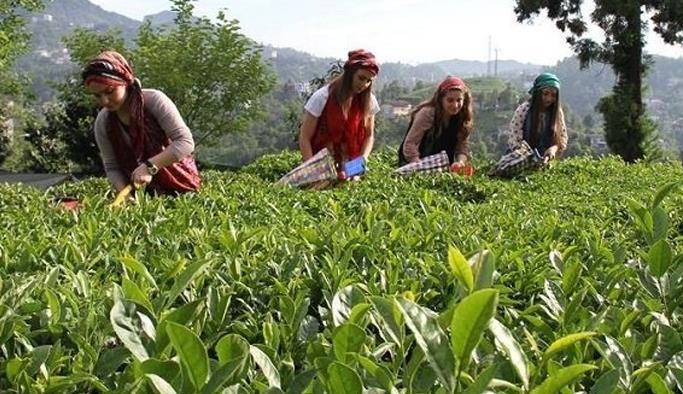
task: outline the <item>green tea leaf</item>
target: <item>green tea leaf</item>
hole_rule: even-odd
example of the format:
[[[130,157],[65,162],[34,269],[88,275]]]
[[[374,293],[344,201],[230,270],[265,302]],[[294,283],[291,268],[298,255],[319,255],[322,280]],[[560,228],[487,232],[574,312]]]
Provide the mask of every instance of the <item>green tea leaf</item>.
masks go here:
[[[120,257],[119,256],[119,260],[125,268],[129,269],[137,273],[147,280],[151,285],[157,288],[156,282],[151,274],[150,274],[145,265],[133,257],[128,255]]]
[[[349,323],[360,325],[364,317],[371,307],[370,303],[361,303],[356,305],[352,308],[351,313],[348,320]]]
[[[378,327],[389,335],[387,336],[399,346],[403,346],[402,342],[404,337],[403,326],[403,320],[401,312],[393,301],[386,298],[378,297],[370,297],[370,300],[376,310],[384,323],[384,324]]]
[[[472,267],[474,278],[474,290],[479,290],[493,286],[493,277],[496,268],[495,257],[489,250],[484,250],[477,253],[468,259],[468,264]]]
[[[317,372],[313,369],[309,369],[311,370],[304,371],[300,373],[295,376],[287,391],[287,394],[303,394],[308,388],[315,377]]]
[[[646,378],[646,382],[648,383],[653,394],[668,394],[672,393],[664,380],[660,375],[656,373],[652,373]]]
[[[588,364],[576,364],[560,369],[549,377],[539,386],[532,390],[530,394],[554,394],[559,393],[561,389],[573,382],[586,372],[597,368],[596,366]]]
[[[175,394],[177,393],[173,387],[163,378],[157,375],[149,373],[150,374],[145,374],[145,376],[152,386],[157,393],[162,394]]]
[[[149,313],[154,313],[155,311],[153,306],[149,300],[146,294],[138,287],[136,283],[132,281],[125,277],[122,277],[122,289],[125,297],[129,299],[138,303],[149,311]]]
[[[143,361],[149,358],[147,350],[142,342],[139,334],[141,330],[139,326],[134,321],[132,317],[128,315],[128,312],[123,301],[116,301],[113,306],[110,312],[110,321],[115,333],[125,346],[138,361]]]
[[[200,339],[194,332],[182,325],[172,322],[168,322],[166,328],[167,333],[171,343],[179,356],[185,377],[189,380],[194,388],[198,391],[202,388],[207,381],[209,373],[209,361],[206,349]]]
[[[357,372],[345,364],[335,361],[330,364],[327,370],[329,377],[329,381],[327,387],[329,392],[333,394],[355,394],[363,392],[363,387],[361,379]]]
[[[598,334],[595,332],[582,332],[578,333],[570,334],[554,341],[546,350],[542,358],[544,361],[548,361],[551,357],[557,353],[566,349],[578,342],[595,336]]]
[[[504,325],[494,318],[492,318],[489,325],[489,329],[493,334],[496,340],[496,346],[504,352],[508,357],[514,369],[522,382],[525,389],[528,389],[529,385],[529,375],[528,362],[526,356],[518,342],[515,339],[510,331]]]
[[[455,384],[454,380],[455,368],[455,360],[451,349],[448,345],[448,338],[439,326],[436,315],[431,311],[421,307],[413,302],[399,296],[396,301],[398,307],[402,312],[407,325],[413,333],[416,342],[422,350],[430,365],[436,373],[439,379],[448,391],[454,390]]]
[[[180,367],[177,362],[171,360],[163,361],[151,358],[150,358],[141,363],[140,368],[145,375],[150,374],[160,377],[167,382],[172,382],[180,372]]]
[[[618,373],[620,382],[623,387],[630,387],[631,383],[630,379],[633,371],[633,366],[630,357],[621,344],[615,339],[609,335],[603,334],[605,343],[595,340],[593,342],[603,356]]]
[[[256,346],[250,345],[249,351],[254,361],[259,367],[265,376],[271,388],[272,387],[281,388],[280,383],[280,376],[278,371],[268,355]]]
[[[334,353],[337,359],[342,362],[346,362],[352,359],[354,356],[347,353],[360,353],[362,346],[366,339],[366,335],[363,329],[356,325],[351,323],[347,323],[335,328],[332,336],[332,340]]]
[[[448,255],[448,261],[452,272],[455,277],[465,288],[468,294],[472,292],[474,288],[474,279],[472,270],[466,259],[458,249],[452,246],[449,246]]]
[[[590,394],[613,394],[619,385],[620,376],[620,372],[616,369],[612,369],[605,373],[599,378],[596,381],[592,388],[591,386]]]
[[[461,364],[460,370],[464,370],[469,362],[471,353],[480,341],[484,332],[488,326],[495,312],[498,301],[498,294],[497,290],[491,289],[483,289],[475,292],[463,299],[455,308],[451,325],[451,344],[453,353],[459,360]]]
[[[651,246],[648,255],[648,265],[651,273],[656,277],[660,277],[664,275],[670,266],[672,261],[672,252],[668,242],[664,239],[661,239]]]
[[[356,305],[364,302],[364,295],[354,286],[350,285],[345,287],[337,292],[333,298],[331,307],[332,309],[332,315],[335,326],[340,326],[350,317],[352,308]]]
[[[215,347],[215,350],[219,360],[220,366],[232,360],[239,358],[247,359],[249,355],[249,342],[241,336],[237,334],[229,334],[222,337],[217,343]]]
[[[498,368],[498,364],[495,364],[488,367],[488,368],[478,375],[475,381],[467,387],[463,394],[482,394],[487,392],[489,384],[494,377],[496,373]]]
[[[171,305],[182,291],[186,289],[189,284],[202,273],[205,268],[210,265],[211,261],[209,260],[201,260],[196,262],[183,271],[179,277],[177,278],[172,287],[165,295],[166,307]]]
[[[366,357],[360,355],[355,356],[359,362],[364,369],[380,384],[381,388],[388,392],[396,390],[393,385],[393,380],[390,371],[385,367],[376,363],[372,360]]]
[[[652,202],[649,209],[653,210],[658,207],[665,197],[669,195],[673,191],[677,189],[681,186],[681,181],[677,181],[666,184],[658,189]]]
[[[204,300],[196,300],[181,306],[162,317],[158,325],[157,330],[156,344],[155,348],[157,353],[161,353],[165,350],[169,343],[169,339],[166,330],[166,325],[170,322],[179,323],[177,324],[185,325],[193,319],[202,308]]]

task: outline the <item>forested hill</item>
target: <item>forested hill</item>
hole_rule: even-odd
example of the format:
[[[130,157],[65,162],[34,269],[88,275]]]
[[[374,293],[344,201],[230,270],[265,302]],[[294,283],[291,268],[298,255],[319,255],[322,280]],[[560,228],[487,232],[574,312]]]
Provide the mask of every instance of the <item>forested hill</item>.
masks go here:
[[[45,81],[61,79],[71,66],[62,39],[78,27],[90,28],[102,32],[114,29],[119,30],[126,41],[132,45],[141,22],[102,9],[86,0],[62,0],[48,3],[43,11],[28,16],[28,28],[32,35],[32,51],[18,63],[17,68],[31,75],[36,81],[34,88],[42,100],[50,98]],[[418,81],[432,82],[440,79],[448,73],[463,76],[483,75],[494,68],[485,62],[453,59],[415,65],[400,63],[383,62],[379,85],[395,80],[407,85],[411,85]],[[277,48],[262,42],[264,57],[272,66],[282,83],[289,81],[304,82],[323,74],[336,59],[317,57],[304,52],[289,48]],[[509,75],[523,73],[531,74],[540,70],[541,65],[525,64],[510,60],[498,61],[498,70],[501,75]],[[155,25],[169,23],[173,18],[173,12],[164,12],[146,17]],[[340,53],[340,58],[346,54]]]
[[[501,60],[495,65],[484,62],[453,59],[415,65],[400,63],[383,62],[376,88],[380,91],[386,83],[395,83],[411,89],[418,80],[431,85],[448,74],[458,75],[466,78],[490,74],[497,70],[498,77],[524,89],[539,71],[548,70],[556,72],[563,81],[562,99],[574,113],[582,118],[588,116],[595,118],[595,123],[600,123],[600,116],[593,111],[598,100],[609,92],[614,82],[614,76],[610,68],[601,64],[595,64],[586,70],[581,70],[575,58],[567,58],[551,67]],[[28,16],[28,27],[33,36],[33,50],[17,64],[18,69],[30,75],[34,81],[33,90],[42,102],[50,99],[49,81],[63,81],[69,69],[73,67],[61,39],[69,34],[77,27],[91,28],[98,31],[119,30],[131,46],[142,22],[105,10],[85,0],[61,0],[48,3],[45,9],[39,13]],[[646,105],[658,123],[663,134],[671,136],[683,143],[681,128],[683,124],[683,80],[679,70],[683,69],[683,60],[654,56],[654,63],[647,78]],[[323,75],[337,59],[318,57],[292,48],[279,48],[263,43],[263,57],[271,66],[282,84],[291,83],[304,83],[313,78]],[[169,23],[173,18],[173,13],[166,11],[149,17],[155,25]]]

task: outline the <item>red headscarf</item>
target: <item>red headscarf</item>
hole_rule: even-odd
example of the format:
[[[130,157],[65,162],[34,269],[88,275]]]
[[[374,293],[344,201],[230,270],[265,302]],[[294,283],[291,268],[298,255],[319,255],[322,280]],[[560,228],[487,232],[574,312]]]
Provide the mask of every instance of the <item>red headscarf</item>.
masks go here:
[[[129,132],[131,139],[131,145],[137,162],[141,162],[146,136],[144,130],[144,99],[139,81],[135,79],[131,66],[123,56],[117,52],[113,51],[105,51],[101,53],[86,66],[82,73],[82,77],[85,85],[95,82],[114,87],[121,86],[126,86],[130,97],[129,101],[130,121]],[[109,130],[110,134],[114,130]]]
[[[462,91],[468,90],[467,86],[462,79],[453,76],[449,76],[443,81],[442,81],[438,87],[439,92],[442,93],[449,90],[454,89],[458,89]]]
[[[367,69],[375,75],[379,74],[379,66],[373,53],[362,49],[357,49],[348,52],[348,58],[344,65],[344,69],[349,71],[355,70],[359,68]]]
[[[135,168],[141,163],[163,151],[171,142],[159,125],[156,119],[152,116],[147,115],[144,110],[144,98],[140,82],[134,76],[131,66],[122,55],[114,51],[103,51],[83,69],[82,76],[85,85],[95,82],[114,87],[123,86],[127,87],[130,119],[128,131],[130,138],[130,147],[125,143],[120,128],[119,122],[116,116],[109,116],[107,132],[116,156],[117,162],[126,175],[130,177]],[[153,178],[150,184],[151,189],[161,193],[169,193],[191,191],[197,190],[200,183],[199,175],[193,158],[189,156],[174,164],[161,169]]]

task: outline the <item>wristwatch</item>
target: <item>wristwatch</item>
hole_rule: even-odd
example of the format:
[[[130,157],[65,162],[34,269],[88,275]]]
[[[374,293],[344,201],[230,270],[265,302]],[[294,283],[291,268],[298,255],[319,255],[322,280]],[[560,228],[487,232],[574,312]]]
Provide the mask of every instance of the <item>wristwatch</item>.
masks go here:
[[[145,160],[144,163],[147,168],[149,174],[153,176],[158,173],[159,169],[159,168],[148,160]]]

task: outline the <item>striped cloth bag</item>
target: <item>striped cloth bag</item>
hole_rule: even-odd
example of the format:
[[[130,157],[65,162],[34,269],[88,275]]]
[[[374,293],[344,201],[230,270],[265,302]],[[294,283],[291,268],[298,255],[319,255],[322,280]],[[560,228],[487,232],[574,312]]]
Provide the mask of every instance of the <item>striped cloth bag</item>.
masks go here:
[[[425,157],[416,162],[407,164],[395,170],[395,173],[402,175],[406,175],[414,173],[444,172],[449,170],[449,160],[446,151],[441,151],[440,153]]]
[[[279,179],[275,184],[281,186],[300,187],[310,185],[322,181],[333,181],[337,179],[337,173],[334,160],[325,147],[312,157],[289,172]]]
[[[497,163],[493,166],[489,172],[489,176],[506,177],[512,177],[521,173],[527,170],[533,170],[541,168],[546,164],[543,158],[536,149],[531,148],[526,141],[521,141],[523,142],[510,152],[502,156]]]

